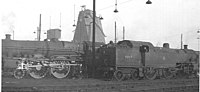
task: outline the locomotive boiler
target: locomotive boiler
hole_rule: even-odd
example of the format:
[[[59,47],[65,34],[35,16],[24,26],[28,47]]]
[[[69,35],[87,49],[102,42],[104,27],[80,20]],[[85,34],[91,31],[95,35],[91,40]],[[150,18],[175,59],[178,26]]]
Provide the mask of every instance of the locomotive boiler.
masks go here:
[[[83,53],[83,47],[81,43],[74,43],[67,41],[28,41],[12,40],[8,38],[2,40],[2,53],[4,57],[34,57],[31,55],[36,54],[41,54],[46,57],[49,57],[53,55],[63,55],[68,54]],[[8,34],[7,36],[9,36]]]
[[[113,77],[118,80],[130,79],[137,80],[135,79],[146,78],[152,80],[156,78],[156,77],[165,78],[171,78],[175,76],[185,76],[187,77],[195,73],[198,69],[198,68],[194,66],[198,63],[198,56],[195,52],[195,51],[188,49],[187,49],[186,45],[184,49],[173,49],[169,48],[169,44],[168,43],[164,43],[163,47],[155,47],[149,42],[134,41],[124,40],[125,41],[120,41],[116,44],[111,43],[107,45],[103,46],[99,49],[99,54],[101,54],[100,59],[98,62],[99,68],[98,66],[98,71],[101,72],[104,77]]]

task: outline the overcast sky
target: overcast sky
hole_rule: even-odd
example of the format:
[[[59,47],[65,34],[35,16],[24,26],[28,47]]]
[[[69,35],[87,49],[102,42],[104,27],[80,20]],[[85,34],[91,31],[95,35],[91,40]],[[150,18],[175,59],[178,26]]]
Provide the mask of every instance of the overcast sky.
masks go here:
[[[183,43],[189,45],[188,49],[189,48],[198,50],[197,32],[200,27],[200,0],[152,0],[152,5],[147,5],[145,4],[147,0],[117,0],[118,4],[117,8],[119,12],[114,14],[115,4],[115,0],[96,0],[96,8],[97,16],[101,15],[105,19],[102,22],[103,29],[106,36],[106,41],[114,40],[114,22],[117,21],[117,40],[122,40],[122,32],[123,26],[125,26],[126,34],[125,32],[126,37],[125,38],[129,40],[142,41],[147,41],[153,43],[154,46],[162,46],[162,44],[166,42],[170,44],[170,47],[175,48],[180,48],[181,33],[183,36]],[[75,19],[77,22],[78,13],[81,9],[80,5],[86,5],[86,8],[92,10],[92,0],[29,0],[0,0],[0,21],[1,39],[5,39],[5,34],[10,33],[11,35],[14,29],[14,39],[19,40],[35,40],[36,36],[37,35],[32,32],[36,31],[39,24],[39,14],[42,13],[42,40],[46,37],[43,33],[50,28],[59,28],[60,24],[60,14],[61,16],[61,25],[62,35],[61,40],[67,41],[71,41],[73,38],[73,30],[76,30],[73,26],[74,14],[74,4],[75,6]],[[50,15],[51,17],[51,25],[50,22]]]

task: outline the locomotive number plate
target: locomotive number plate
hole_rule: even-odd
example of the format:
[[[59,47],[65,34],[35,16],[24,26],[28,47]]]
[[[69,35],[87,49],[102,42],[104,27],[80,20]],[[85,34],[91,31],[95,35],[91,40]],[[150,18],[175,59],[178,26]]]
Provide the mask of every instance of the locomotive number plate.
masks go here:
[[[132,59],[134,57],[132,56],[125,56],[125,59]]]

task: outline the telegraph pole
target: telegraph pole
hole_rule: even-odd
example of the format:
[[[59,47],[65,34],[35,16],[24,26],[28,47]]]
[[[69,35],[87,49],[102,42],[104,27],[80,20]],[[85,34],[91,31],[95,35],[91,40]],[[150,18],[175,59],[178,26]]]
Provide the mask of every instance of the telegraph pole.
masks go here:
[[[60,26],[59,26],[61,30],[61,11],[60,13]]]
[[[12,29],[13,31],[13,41],[14,39],[14,29]]]
[[[95,11],[96,4],[95,6],[96,2],[97,1],[93,0],[93,33],[92,46],[92,55],[93,53],[92,58],[92,75],[94,78],[95,74],[95,24],[96,10]]]
[[[123,25],[123,40],[125,40],[125,27]]]
[[[116,43],[116,20],[115,22],[115,45]]]
[[[181,48],[182,50],[183,43],[182,39],[183,37],[181,33]]]
[[[200,50],[199,46],[200,42],[199,43],[200,39],[200,29],[198,29],[197,34],[198,38],[197,36],[198,46],[198,63],[200,63],[200,51],[199,48]],[[199,66],[198,64],[198,68],[200,72]]]
[[[40,17],[39,20],[40,18],[39,22],[38,35],[38,41],[40,41],[41,31],[41,15],[40,13]]]

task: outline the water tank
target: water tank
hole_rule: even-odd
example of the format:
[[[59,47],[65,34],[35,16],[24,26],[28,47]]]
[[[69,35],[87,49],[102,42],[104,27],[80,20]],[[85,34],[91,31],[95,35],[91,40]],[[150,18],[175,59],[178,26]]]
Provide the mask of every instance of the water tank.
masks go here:
[[[50,29],[48,30],[47,31],[47,39],[53,40],[51,39],[57,39],[57,40],[61,38],[61,30],[59,29]]]

